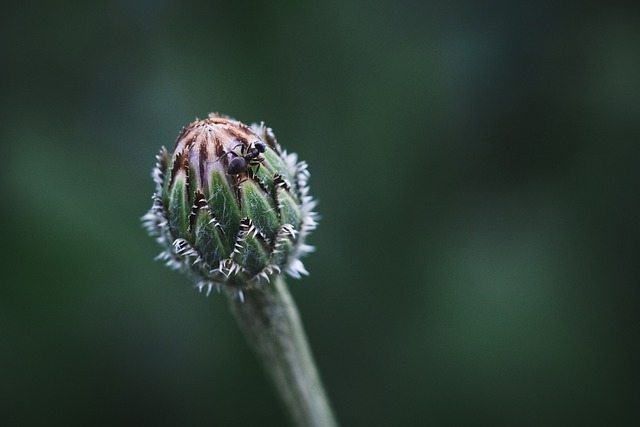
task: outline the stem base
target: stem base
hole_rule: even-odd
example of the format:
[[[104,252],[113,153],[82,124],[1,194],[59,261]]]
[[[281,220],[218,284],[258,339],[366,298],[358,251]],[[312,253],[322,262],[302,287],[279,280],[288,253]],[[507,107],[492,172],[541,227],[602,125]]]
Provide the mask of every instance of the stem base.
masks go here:
[[[293,420],[295,425],[309,427],[338,427],[320,380],[302,325],[299,314],[282,275],[277,275],[271,284],[266,284],[259,289],[244,291],[244,302],[235,296],[230,296],[231,308],[250,345],[254,349],[266,370],[273,380],[280,395]]]

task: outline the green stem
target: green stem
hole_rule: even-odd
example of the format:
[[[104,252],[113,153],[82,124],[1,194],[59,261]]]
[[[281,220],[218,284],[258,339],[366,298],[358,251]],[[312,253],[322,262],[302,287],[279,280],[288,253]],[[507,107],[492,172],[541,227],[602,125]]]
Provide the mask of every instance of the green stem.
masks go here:
[[[317,371],[302,325],[297,309],[282,276],[275,276],[271,284],[266,284],[259,289],[244,291],[244,302],[234,296],[230,297],[231,307],[249,343],[254,349],[269,374],[273,380],[295,425],[309,427],[336,427],[337,423],[334,417]]]

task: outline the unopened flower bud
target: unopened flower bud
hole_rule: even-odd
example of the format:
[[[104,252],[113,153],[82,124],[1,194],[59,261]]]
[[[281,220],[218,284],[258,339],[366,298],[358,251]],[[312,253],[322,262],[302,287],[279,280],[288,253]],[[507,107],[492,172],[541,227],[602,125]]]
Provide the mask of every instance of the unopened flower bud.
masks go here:
[[[295,278],[307,273],[299,257],[314,249],[305,243],[305,238],[316,226],[315,202],[308,194],[307,182],[309,177],[306,163],[297,159],[297,155],[282,150],[270,129],[263,124],[248,126],[227,117],[211,114],[207,119],[195,121],[181,131],[172,155],[162,147],[152,174],[156,185],[152,208],[143,218],[144,225],[164,248],[158,258],[164,260],[169,267],[193,274],[200,290],[227,285],[241,290],[269,280],[270,276],[286,272]]]

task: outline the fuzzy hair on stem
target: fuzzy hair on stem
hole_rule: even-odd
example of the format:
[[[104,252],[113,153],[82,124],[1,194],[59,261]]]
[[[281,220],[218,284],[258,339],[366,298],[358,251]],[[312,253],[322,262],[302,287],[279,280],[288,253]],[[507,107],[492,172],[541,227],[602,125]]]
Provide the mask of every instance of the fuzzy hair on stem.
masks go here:
[[[294,425],[302,427],[334,427],[338,426],[316,368],[297,308],[288,290],[283,275],[278,275],[270,285],[244,292],[244,299],[229,297],[231,308],[248,342],[258,356],[277,389]]]

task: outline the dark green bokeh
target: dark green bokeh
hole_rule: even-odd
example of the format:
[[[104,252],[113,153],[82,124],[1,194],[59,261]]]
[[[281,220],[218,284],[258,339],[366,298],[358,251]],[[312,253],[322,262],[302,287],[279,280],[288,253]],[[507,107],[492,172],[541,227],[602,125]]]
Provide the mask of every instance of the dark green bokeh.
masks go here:
[[[151,261],[160,249],[143,231],[138,220],[151,205],[153,159],[162,144],[171,149],[181,126],[214,110],[247,122],[263,120],[273,127],[281,144],[310,163],[312,193],[320,200],[321,227],[309,238],[319,250],[305,261],[312,276],[290,282],[330,395],[343,426],[438,425],[631,425],[639,395],[634,369],[637,362],[640,146],[640,16],[636,7],[610,1],[598,6],[547,1],[477,3],[473,2],[182,2],[168,1],[14,2],[0,13],[3,67],[1,104],[2,284],[0,288],[0,413],[3,425],[283,425],[286,416],[234,323],[223,296],[204,297],[193,290],[188,279]]]

